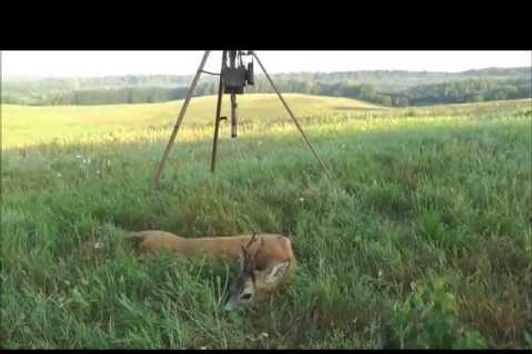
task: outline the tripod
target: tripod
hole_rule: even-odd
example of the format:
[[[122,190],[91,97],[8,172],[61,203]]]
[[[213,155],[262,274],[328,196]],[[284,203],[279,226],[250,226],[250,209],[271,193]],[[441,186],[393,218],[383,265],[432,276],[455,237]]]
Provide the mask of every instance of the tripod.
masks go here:
[[[228,51],[224,50],[222,56],[222,66],[220,74],[204,71],[203,69],[211,51],[205,51],[199,66],[191,83],[168,142],[156,171],[153,190],[159,189],[160,185],[160,177],[170,150],[174,142],[191,99],[194,91],[198,83],[201,73],[203,73],[220,76],[218,89],[212,155],[211,158],[211,172],[214,172],[220,123],[221,120],[225,120],[228,117],[220,117],[223,92],[231,94],[231,129],[232,137],[236,137],[237,121],[237,113],[236,94],[242,94],[246,83],[253,85],[253,69],[248,64],[248,71],[242,66],[236,68],[236,58],[244,53],[237,51]],[[307,145],[310,149],[320,164],[325,173],[330,177],[329,171],[313,146],[278,89],[269,75],[255,52],[249,50],[248,55],[252,55],[259,65],[262,71],[298,129]],[[229,66],[226,62],[229,53]]]

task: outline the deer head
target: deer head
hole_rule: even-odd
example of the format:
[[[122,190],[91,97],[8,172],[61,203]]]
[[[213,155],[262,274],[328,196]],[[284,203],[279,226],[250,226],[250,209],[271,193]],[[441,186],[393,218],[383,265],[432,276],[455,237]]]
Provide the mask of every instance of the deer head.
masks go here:
[[[240,271],[238,276],[231,288],[229,298],[224,308],[225,311],[231,311],[247,307],[253,304],[262,294],[258,293],[263,284],[266,288],[269,284],[275,284],[279,279],[283,277],[289,265],[289,262],[273,262],[266,267],[266,269],[260,270],[257,268],[256,261],[257,256],[263,249],[265,241],[261,238],[260,244],[254,253],[250,253],[250,246],[255,241],[255,233],[245,247],[241,246],[240,259]]]

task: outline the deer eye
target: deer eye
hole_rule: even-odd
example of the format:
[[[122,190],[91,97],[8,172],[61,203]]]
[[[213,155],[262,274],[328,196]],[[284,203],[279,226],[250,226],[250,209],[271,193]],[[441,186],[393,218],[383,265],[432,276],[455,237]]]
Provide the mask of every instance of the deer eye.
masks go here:
[[[243,294],[241,297],[241,299],[245,300],[249,300],[251,298],[252,294],[250,293],[245,293],[247,294]]]

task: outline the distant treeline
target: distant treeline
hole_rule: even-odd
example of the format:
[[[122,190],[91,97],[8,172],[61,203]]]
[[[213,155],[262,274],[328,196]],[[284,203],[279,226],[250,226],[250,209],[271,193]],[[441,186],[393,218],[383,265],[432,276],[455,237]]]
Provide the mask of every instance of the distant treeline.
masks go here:
[[[457,73],[390,71],[347,72],[341,73],[307,73],[274,75],[274,80],[283,92],[299,93],[354,98],[386,106],[401,106],[472,102],[532,97],[531,90],[530,68],[516,68],[514,69],[493,69],[475,70]],[[79,79],[48,79],[39,81],[6,83],[3,88],[2,97],[4,103],[35,105],[91,105],[163,102],[185,98],[190,77],[157,75],[158,76],[133,76]],[[216,80],[207,76],[194,92],[196,96],[215,94],[218,86]],[[255,85],[246,88],[247,93],[269,93],[273,91],[263,76],[257,76]]]
[[[114,104],[144,103],[163,102],[175,100],[184,98],[188,89],[187,87],[167,88],[161,87],[129,87],[131,88],[99,89],[76,90],[69,92],[63,92],[43,94],[34,94],[30,96],[26,96],[3,94],[3,102],[8,103],[30,105],[91,105]],[[201,85],[195,90],[195,95],[209,95],[212,91],[209,85]]]

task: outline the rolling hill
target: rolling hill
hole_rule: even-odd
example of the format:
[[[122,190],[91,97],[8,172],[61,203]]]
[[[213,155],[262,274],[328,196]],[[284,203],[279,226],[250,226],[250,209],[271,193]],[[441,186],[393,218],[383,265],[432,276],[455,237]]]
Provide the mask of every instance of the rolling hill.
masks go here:
[[[50,141],[57,137],[63,137],[66,131],[72,137],[102,132],[108,132],[149,127],[168,127],[174,123],[183,100],[163,103],[90,106],[50,106],[38,107],[14,105],[2,105],[2,148]],[[385,108],[353,99],[295,94],[286,94],[285,97],[295,114],[299,117],[313,116],[321,113],[374,111],[387,110]],[[243,123],[279,119],[291,119],[275,94],[249,94],[238,97],[240,119]],[[216,102],[216,96],[193,97],[183,124],[183,128],[213,125]],[[229,116],[229,97],[224,97],[222,115]]]

